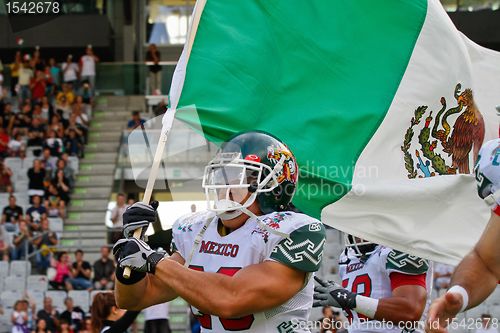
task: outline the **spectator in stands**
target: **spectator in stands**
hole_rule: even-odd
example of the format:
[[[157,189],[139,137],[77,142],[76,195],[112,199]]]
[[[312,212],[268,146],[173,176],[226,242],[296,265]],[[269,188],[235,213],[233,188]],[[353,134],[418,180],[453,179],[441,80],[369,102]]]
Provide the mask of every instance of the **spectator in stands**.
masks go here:
[[[9,260],[9,256],[11,248],[11,238],[6,229],[3,225],[0,225],[0,260],[7,261]]]
[[[142,126],[145,122],[145,120],[140,117],[140,112],[138,111],[133,111],[132,114],[132,119],[128,121],[127,128],[130,130],[132,130],[139,126]]]
[[[79,290],[83,289],[84,290],[92,290],[92,284],[90,278],[91,278],[92,270],[89,262],[83,260],[84,253],[81,249],[75,250],[75,261],[72,265],[71,276],[67,281],[66,285],[68,290],[76,289]]]
[[[68,134],[65,138],[64,146],[67,153],[72,156],[76,156],[80,158],[83,157],[83,144],[82,139],[77,133],[75,129],[68,129]]]
[[[92,322],[90,316],[87,316],[84,321],[84,326],[80,332],[81,333],[93,333],[92,326]]]
[[[100,60],[93,52],[92,46],[88,45],[86,49],[86,54],[80,58],[80,66],[81,80],[84,81],[88,81],[93,94],[95,90],[96,63]]]
[[[54,333],[59,325],[59,314],[53,306],[51,297],[45,296],[43,303],[43,309],[39,310],[37,314],[37,321],[44,320],[46,324],[46,330]],[[38,321],[37,324],[38,327]]]
[[[50,58],[49,61],[50,71],[51,77],[56,88],[61,86],[61,70],[57,64],[55,60],[55,58]]]
[[[74,183],[74,172],[73,168],[69,165],[68,160],[69,162],[69,156],[68,158],[67,154],[63,154],[63,156],[57,161],[56,168],[53,172],[53,178],[55,178],[58,172],[62,170],[65,178],[67,180],[66,184],[71,188],[73,187]]]
[[[169,323],[169,309],[168,302],[152,305],[144,310],[144,316],[145,322],[144,333],[170,333],[171,331]]]
[[[61,198],[59,194],[58,190],[54,184],[50,183],[47,190],[45,194],[45,198],[44,205],[47,211],[48,217],[59,217],[64,218],[66,214],[65,213],[66,204]]]
[[[73,328],[72,330],[69,323],[67,319],[61,318],[59,322],[60,322],[59,328],[57,332],[60,333],[74,333],[74,332]]]
[[[70,53],[67,57],[66,61],[63,65],[62,63],[63,81],[64,83],[73,85],[74,86],[77,82],[78,75],[79,69],[77,65],[73,61],[73,57]],[[72,103],[72,100],[68,102]]]
[[[6,223],[17,224],[19,221],[23,216],[23,209],[22,207],[17,205],[17,201],[15,196],[10,194],[9,198],[9,202],[8,206],[4,207],[2,213],[2,218],[1,222],[2,224]]]
[[[492,320],[492,316],[489,314],[482,314],[481,317],[481,328],[477,328],[475,332],[476,333],[498,333],[498,325],[491,325],[493,324]]]
[[[52,331],[48,330],[46,320],[42,319],[38,319],[36,323],[36,329],[32,332],[35,333],[53,333],[56,331]]]
[[[55,275],[53,280],[49,281],[49,283],[54,289],[58,290],[62,290],[66,289],[67,280],[71,275],[71,265],[70,258],[68,252],[64,251],[59,253],[58,253],[56,261],[52,263],[52,266],[55,270]]]
[[[17,133],[14,137],[9,140],[8,149],[8,155],[11,157],[19,157],[21,149],[26,149],[24,142],[20,133]]]
[[[11,178],[13,174],[9,167],[6,166],[4,162],[0,159],[0,192],[12,192],[12,185]]]
[[[40,224],[40,233],[33,238],[33,243],[39,252],[37,253],[36,258],[36,264],[37,268],[41,274],[46,274],[46,269],[50,266],[50,262],[52,250],[52,247],[58,244],[58,239],[56,233],[52,232],[49,228],[49,222],[46,217],[41,219]]]
[[[32,200],[34,196],[44,196],[44,182],[46,175],[46,173],[42,166],[41,160],[35,159],[33,162],[33,167],[29,169],[27,173],[29,180],[28,189],[28,193]]]
[[[49,148],[52,156],[59,157],[63,151],[64,147],[64,145],[62,139],[58,137],[56,131],[52,130],[50,130],[47,137],[43,143],[43,147],[45,148]]]
[[[50,123],[48,127],[48,130],[51,130],[56,132],[56,136],[59,137],[64,137],[65,133],[64,125],[63,124],[59,115],[58,114],[54,114],[51,119]]]
[[[149,74],[150,94],[155,95],[161,95],[161,81],[162,71],[161,73],[162,68],[159,63],[160,61],[161,55],[157,48],[155,44],[150,44],[147,51],[146,56],[146,62],[153,62],[153,64],[148,66]]]
[[[70,191],[69,182],[67,178],[65,177],[64,172],[63,170],[57,170],[56,172],[56,176],[52,179],[52,183],[56,188],[57,189],[59,198],[66,204],[68,204],[70,200]]]
[[[83,109],[82,105],[78,105],[74,104],[73,107],[72,115],[70,116],[74,116],[75,122],[76,124],[83,133],[83,136],[84,142],[87,142],[88,128],[89,124],[89,120],[88,116],[84,113],[83,114]]]
[[[26,55],[24,55],[22,66],[20,67],[19,74],[19,81],[18,81],[20,88],[20,100],[24,100],[27,98],[31,98],[30,82],[33,77],[33,71],[30,65],[30,57],[27,53]]]
[[[100,250],[101,254],[101,258],[96,261],[93,266],[94,272],[94,290],[112,290],[114,285],[114,276],[115,266],[113,260],[109,259],[110,249],[106,246],[102,246]]]
[[[450,265],[439,263],[435,263],[434,268],[434,287],[439,295],[440,290],[443,289],[447,289],[450,287],[451,277],[453,273],[454,269],[454,267]]]
[[[57,158],[57,157],[51,155],[51,151],[49,147],[45,147],[42,152],[42,156],[41,159],[40,159],[47,174],[52,174],[56,168]]]
[[[71,85],[66,83],[63,83],[61,87],[62,91],[58,93],[56,97],[56,101],[62,102],[61,98],[65,97],[68,104],[72,104],[75,98],[75,94],[74,93]]]
[[[72,331],[76,333],[80,332],[84,324],[85,312],[79,307],[74,305],[73,299],[71,297],[67,297],[64,302],[66,309],[65,311],[61,313],[60,317],[59,317],[61,321],[66,320],[69,324]]]
[[[46,94],[45,96],[42,97],[41,103],[40,105],[42,113],[44,119],[46,119],[50,122],[52,118],[54,115],[54,110],[52,105],[49,101],[49,99]]]
[[[44,97],[46,92],[47,86],[45,77],[45,73],[43,71],[37,70],[35,74],[35,77],[31,79],[30,85],[31,91],[31,97],[33,101],[33,102],[37,103],[41,102],[43,95]]]
[[[4,110],[2,116],[1,114],[2,123],[2,127],[6,130],[7,134],[12,135],[12,128],[14,123],[15,115],[13,111],[13,108],[11,103],[5,103],[4,106]]]
[[[85,81],[83,84],[81,93],[79,97],[81,97],[82,103],[84,106],[84,110],[86,114],[90,116],[91,112],[91,105],[93,101],[93,97],[94,95],[91,89],[89,84]]]
[[[56,111],[57,113],[61,114],[62,118],[66,120],[68,120],[70,112],[71,112],[71,105],[68,101],[67,97],[63,95],[64,96],[59,97],[58,98],[55,105]]]
[[[112,209],[111,214],[111,220],[113,224],[113,228],[111,232],[111,240],[110,238],[111,243],[115,243],[123,236],[122,232],[123,222],[123,214],[128,206],[125,202],[125,194],[121,193],[117,193],[116,206]]]
[[[0,126],[0,158],[2,158],[2,159],[8,156],[9,154],[8,155],[9,144],[10,138],[8,134],[3,126]]]
[[[14,333],[27,333],[28,331],[28,316],[27,309],[25,306],[25,302],[21,301],[23,300],[19,300],[17,301],[16,301],[13,308],[14,310],[11,316],[11,321],[13,325],[11,332]]]
[[[28,139],[27,146],[42,146],[44,142],[45,133],[46,129],[44,124],[41,123],[40,119],[34,117],[31,121],[31,125],[28,129]]]
[[[47,216],[47,211],[45,207],[41,204],[41,197],[37,195],[36,195],[32,197],[33,204],[26,210],[26,215],[30,217],[30,225],[29,225],[32,230],[37,231],[41,228],[40,227],[39,225],[42,218]]]
[[[112,292],[102,292],[96,294],[92,303],[91,310],[92,329],[94,333],[117,333],[126,332],[132,324],[140,312],[132,311],[126,311],[119,308],[116,303],[114,293]]]
[[[22,60],[21,51],[16,51],[15,56],[15,58],[12,64],[10,64],[11,76],[11,96],[17,96],[16,86],[17,86],[19,79],[19,73],[22,66]]]
[[[26,220],[22,219],[19,222],[19,229],[18,233],[14,236],[12,241],[13,245],[11,251],[11,260],[20,260],[25,259],[27,254],[31,253],[33,249],[32,243],[32,234],[29,229]]]

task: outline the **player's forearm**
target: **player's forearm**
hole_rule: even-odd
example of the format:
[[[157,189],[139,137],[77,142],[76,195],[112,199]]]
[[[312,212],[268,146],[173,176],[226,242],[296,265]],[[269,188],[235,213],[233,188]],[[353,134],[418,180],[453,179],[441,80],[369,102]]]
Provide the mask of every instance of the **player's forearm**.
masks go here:
[[[232,287],[231,278],[225,275],[214,273],[200,272],[187,268],[176,262],[168,260],[161,261],[156,269],[157,271],[155,275],[161,281],[172,288],[176,293],[190,304],[198,309],[202,312],[227,318],[232,317],[232,305],[238,297]]]
[[[494,290],[498,282],[498,279],[493,272],[489,269],[475,250],[474,250],[464,258],[457,268],[451,279],[451,285],[459,285],[466,289],[469,296],[468,304],[467,308],[475,307],[487,298],[490,293]]]
[[[418,321],[421,317],[425,306],[425,300],[422,302],[415,302],[410,300],[403,297],[392,297],[388,298],[380,299],[378,305],[377,310],[373,319],[380,320],[390,321],[395,323],[404,322],[414,322]]]
[[[126,285],[122,283],[117,280],[115,284],[115,292],[117,304],[120,308],[130,310],[137,309],[138,306],[140,306],[140,302],[144,297],[144,291],[147,290],[147,277],[136,283],[130,285]]]

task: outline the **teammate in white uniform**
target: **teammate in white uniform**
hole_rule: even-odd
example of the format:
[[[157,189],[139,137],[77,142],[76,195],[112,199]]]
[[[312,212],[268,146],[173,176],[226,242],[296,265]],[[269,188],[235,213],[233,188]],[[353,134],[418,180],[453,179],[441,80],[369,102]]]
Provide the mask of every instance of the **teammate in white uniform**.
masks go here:
[[[131,238],[120,240],[113,249],[118,260],[116,292],[120,308],[139,309],[180,296],[191,304],[193,312],[199,319],[203,332],[309,332],[306,322],[312,305],[314,284],[310,278],[320,265],[325,237],[323,225],[317,219],[287,210],[297,183],[298,169],[295,158],[287,147],[273,136],[260,132],[247,132],[234,137],[225,144],[206,168],[203,183],[209,205],[209,211],[189,215],[178,220],[173,227],[173,255],[165,260],[162,254],[152,251],[145,242]],[[138,227],[146,226],[154,219],[155,207],[135,203],[124,213],[124,234],[129,237]],[[122,275],[125,265],[133,269],[130,279],[124,279]]]
[[[452,287],[443,295],[434,301],[429,310],[429,318],[426,328],[427,332],[439,333],[446,332],[446,328],[452,319],[460,312],[476,306],[485,300],[496,288],[500,279],[500,153],[500,139],[494,139],[485,143],[480,150],[475,169],[478,193],[492,208],[490,219],[480,239],[472,250],[460,263],[456,268],[451,280]]]
[[[326,281],[316,278],[319,284],[315,289],[315,301],[314,306],[323,306],[327,305],[342,308],[350,321],[349,332],[408,332],[420,327],[418,322],[422,316],[431,287],[432,275],[429,270],[429,261],[348,235],[346,239],[346,249],[341,253],[339,270],[342,286],[332,281]]]

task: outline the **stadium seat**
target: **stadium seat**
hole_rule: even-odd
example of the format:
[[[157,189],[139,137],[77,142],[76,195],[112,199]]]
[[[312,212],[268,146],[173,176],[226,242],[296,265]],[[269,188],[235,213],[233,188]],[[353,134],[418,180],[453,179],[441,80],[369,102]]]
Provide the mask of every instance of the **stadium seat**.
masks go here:
[[[10,312],[4,311],[6,312],[2,315],[0,315],[0,333],[10,333],[12,325],[11,324]]]
[[[57,311],[61,312],[65,310],[64,299],[68,296],[66,292],[64,291],[60,291],[50,290],[45,293],[45,297],[49,297],[52,299],[53,305],[56,309]]]
[[[22,295],[23,294],[19,291],[9,290],[5,290],[0,294],[0,298],[2,301],[3,306],[5,311],[10,313],[11,312],[14,305],[17,300],[21,299]]]
[[[30,146],[26,148],[26,156],[29,157],[36,157],[35,154],[36,151],[39,151],[40,155],[44,147],[40,146]]]
[[[96,294],[106,292],[112,292],[110,291],[94,290],[90,292],[90,300],[89,304],[92,304],[94,298]]]
[[[21,171],[26,173],[30,167],[31,168],[33,165],[33,161],[36,159],[33,157],[27,157],[21,161],[21,169],[24,171]]]
[[[10,264],[9,276],[15,276],[22,277],[23,279],[27,279],[25,278],[30,275],[31,269],[31,265],[29,261],[19,260],[12,260]]]
[[[48,219],[49,221],[49,229],[57,233],[61,233],[63,231],[64,227],[64,223],[62,219],[58,217],[52,217]]]
[[[25,207],[28,206],[28,207],[30,206],[29,199],[29,195],[25,192],[15,192],[12,194],[16,197],[16,201],[17,205]]]
[[[69,159],[71,168],[73,168],[75,176],[79,171],[79,161],[78,157],[74,156],[69,156]]]
[[[18,157],[8,157],[4,159],[4,164],[8,167],[13,171],[16,170],[20,170],[22,167],[22,160]]]
[[[3,290],[8,291],[15,291],[15,290],[19,291],[23,291],[25,288],[25,283],[26,281],[24,277],[10,275],[3,280]]]
[[[30,275],[32,276],[28,276],[27,283],[27,289],[30,291],[39,291],[43,292],[47,291],[48,287],[48,277],[45,275]]]
[[[500,305],[500,287],[498,286],[497,286],[493,293],[487,298],[485,302],[489,305]]]
[[[36,309],[40,310],[41,309],[43,308],[43,302],[45,294],[45,291],[31,290],[28,289],[27,293],[29,297],[33,300],[36,305]]]
[[[466,311],[466,316],[468,319],[471,318],[475,319],[480,318],[482,314],[487,313],[488,313],[488,308],[484,304],[480,304],[480,305]]]
[[[5,261],[0,261],[0,280],[3,280],[7,275],[8,277],[9,271],[9,263]]]
[[[29,181],[27,180],[17,180],[14,185],[14,188],[16,192],[26,192],[28,191]]]
[[[89,310],[89,292],[85,290],[73,290],[69,291],[68,296],[72,298],[74,302],[75,306],[79,306],[86,312],[90,311]]]

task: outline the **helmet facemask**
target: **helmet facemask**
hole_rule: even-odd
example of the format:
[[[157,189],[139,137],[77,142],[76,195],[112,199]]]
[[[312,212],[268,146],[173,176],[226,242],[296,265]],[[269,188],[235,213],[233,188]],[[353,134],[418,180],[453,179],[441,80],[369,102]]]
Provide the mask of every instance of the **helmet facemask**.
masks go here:
[[[375,252],[377,244],[346,233],[344,233],[345,246],[353,250],[356,257],[360,257],[369,256]]]
[[[208,210],[213,211],[223,219],[228,220],[236,218],[246,211],[248,207],[254,203],[259,193],[271,192],[279,185],[277,179],[277,174],[283,167],[283,160],[276,164],[274,168],[247,157],[243,160],[241,152],[219,152],[214,159],[209,162],[205,169],[202,186],[204,189],[208,207]]]

